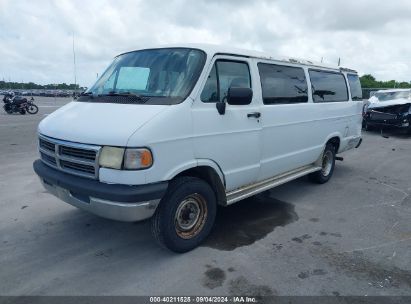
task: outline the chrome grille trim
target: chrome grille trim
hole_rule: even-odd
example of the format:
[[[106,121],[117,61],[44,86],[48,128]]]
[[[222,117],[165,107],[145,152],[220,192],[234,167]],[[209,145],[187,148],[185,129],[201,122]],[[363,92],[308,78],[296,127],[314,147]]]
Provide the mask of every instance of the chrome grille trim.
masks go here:
[[[67,173],[93,179],[98,179],[98,174],[99,170],[98,161],[101,146],[84,144],[77,143],[50,138],[40,134],[39,137],[39,148],[41,160],[47,165],[54,168]]]

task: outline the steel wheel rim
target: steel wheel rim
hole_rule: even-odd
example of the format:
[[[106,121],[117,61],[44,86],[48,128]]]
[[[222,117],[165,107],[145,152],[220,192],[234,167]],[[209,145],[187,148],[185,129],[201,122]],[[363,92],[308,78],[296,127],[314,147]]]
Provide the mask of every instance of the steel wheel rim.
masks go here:
[[[323,156],[322,163],[322,173],[324,176],[328,176],[330,173],[332,168],[333,160],[333,153],[330,151],[326,151]]]
[[[207,213],[208,213],[206,201],[204,197],[197,193],[185,197],[178,207],[175,214],[175,229],[178,236],[184,239],[190,239],[198,235],[203,228],[207,218]]]

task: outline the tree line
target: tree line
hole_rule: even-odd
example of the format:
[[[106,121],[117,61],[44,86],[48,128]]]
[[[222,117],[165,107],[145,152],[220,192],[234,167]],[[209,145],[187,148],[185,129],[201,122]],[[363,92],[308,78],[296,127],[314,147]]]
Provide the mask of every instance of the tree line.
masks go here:
[[[362,88],[402,88],[406,89],[407,88],[411,88],[411,82],[398,82],[394,80],[386,81],[377,81],[374,76],[370,75],[371,74],[367,74],[360,77],[360,80]]]
[[[56,84],[50,84],[42,85],[31,82],[26,83],[16,82],[12,82],[0,81],[0,89],[13,89],[11,90],[20,89],[26,90],[39,89],[50,90],[54,89],[63,90],[80,90],[85,89],[76,84],[68,84],[64,83]]]

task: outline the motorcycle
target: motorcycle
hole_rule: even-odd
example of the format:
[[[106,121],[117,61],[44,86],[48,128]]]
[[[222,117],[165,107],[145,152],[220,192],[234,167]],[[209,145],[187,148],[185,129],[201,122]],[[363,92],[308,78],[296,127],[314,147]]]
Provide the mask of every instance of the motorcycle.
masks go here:
[[[19,96],[14,96],[11,94],[6,94],[3,99],[4,104],[3,107],[6,113],[10,114],[15,113],[19,113],[23,115],[27,113],[32,114],[36,114],[38,111],[38,107],[34,104],[34,100],[33,96],[29,101],[27,98]]]

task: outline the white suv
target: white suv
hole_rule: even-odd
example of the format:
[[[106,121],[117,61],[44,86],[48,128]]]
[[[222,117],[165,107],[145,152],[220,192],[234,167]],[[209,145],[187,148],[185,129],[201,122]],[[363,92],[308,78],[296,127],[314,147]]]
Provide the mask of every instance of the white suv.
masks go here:
[[[152,217],[152,232],[163,245],[176,252],[185,252],[198,246],[210,232],[216,216],[217,205],[228,205],[307,174],[318,183],[326,183],[333,174],[336,154],[358,146],[361,142],[361,119],[362,103],[359,96],[361,89],[356,71],[293,59],[277,60],[263,53],[206,45],[184,46],[143,49],[119,55],[91,88],[78,99],[64,106],[44,119],[38,127],[40,159],[34,162],[34,169],[47,190],[69,204],[107,218],[123,221],[137,221]]]

